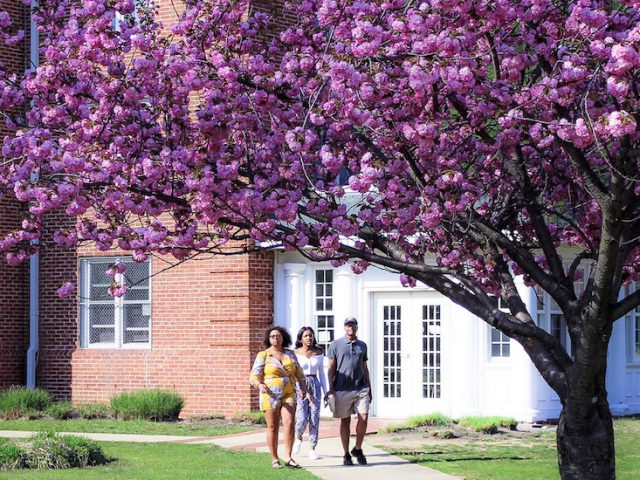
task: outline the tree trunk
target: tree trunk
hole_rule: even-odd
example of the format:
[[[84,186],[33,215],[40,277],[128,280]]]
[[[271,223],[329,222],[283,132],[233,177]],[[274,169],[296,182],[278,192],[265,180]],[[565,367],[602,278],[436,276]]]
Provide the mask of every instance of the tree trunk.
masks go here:
[[[607,398],[606,383],[606,360],[609,329],[600,336],[599,341],[585,341],[584,337],[580,338],[576,344],[574,363],[567,373],[566,380],[566,393],[557,431],[557,442],[559,469],[562,480],[615,480],[615,459],[613,422]]]
[[[598,405],[591,419],[574,419],[574,414],[565,407],[561,414],[557,432],[557,441],[559,468],[562,480],[615,480],[615,459],[613,425],[608,403],[606,399]],[[587,423],[587,428],[576,427],[575,425]]]

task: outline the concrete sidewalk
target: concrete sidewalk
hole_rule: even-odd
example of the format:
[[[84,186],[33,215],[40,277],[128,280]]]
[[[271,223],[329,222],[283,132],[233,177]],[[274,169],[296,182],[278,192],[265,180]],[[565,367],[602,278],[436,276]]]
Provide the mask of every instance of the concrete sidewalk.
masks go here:
[[[369,423],[363,449],[368,461],[368,465],[342,466],[342,448],[339,436],[339,422],[334,420],[322,420],[320,427],[320,439],[316,450],[320,458],[312,461],[308,457],[308,442],[306,436],[299,454],[293,456],[297,462],[311,473],[324,480],[341,480],[350,475],[366,475],[367,480],[385,480],[398,477],[403,480],[454,480],[458,478],[431,469],[414,464],[371,446],[375,441],[375,434],[381,426],[399,421],[372,418]],[[62,434],[78,435],[98,441],[119,442],[192,444],[210,444],[224,448],[248,451],[268,452],[265,428],[256,431],[215,437],[128,434],[58,432]],[[0,437],[15,438],[27,438],[37,433],[26,431],[0,431]],[[280,457],[283,458],[283,446],[281,442],[279,449]],[[352,424],[352,434],[355,427],[355,420]],[[352,446],[356,438],[352,438]]]

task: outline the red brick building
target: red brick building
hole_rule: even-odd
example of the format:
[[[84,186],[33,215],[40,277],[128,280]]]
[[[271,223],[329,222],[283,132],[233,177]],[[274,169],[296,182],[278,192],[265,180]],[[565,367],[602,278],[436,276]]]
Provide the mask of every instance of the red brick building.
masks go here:
[[[29,342],[28,321],[29,314],[28,303],[28,264],[13,268],[1,267],[0,272],[0,329],[0,389],[12,384],[25,382],[25,366],[27,350]],[[28,67],[29,52],[28,39],[12,47],[0,46],[0,61],[7,73],[21,73]],[[0,236],[14,228],[20,220],[20,207],[9,200],[0,200]],[[28,27],[26,9],[22,3],[10,0],[0,0],[0,9],[8,12],[14,24],[23,28]],[[8,133],[3,120],[0,124],[0,138]]]
[[[49,237],[55,227],[71,220],[61,216],[49,218],[50,232],[42,241],[41,255],[18,267],[0,266],[0,391],[12,385],[25,385],[30,374],[35,385],[51,392],[58,399],[69,398],[77,403],[108,400],[115,392],[144,388],[176,389],[187,399],[183,415],[249,411],[255,402],[255,393],[248,384],[248,372],[255,353],[260,347],[263,331],[273,320],[273,254],[265,253],[237,256],[211,256],[178,265],[174,258],[155,257],[143,264],[135,263],[122,251],[100,252],[87,246],[73,252],[56,247]],[[142,281],[121,300],[106,295],[104,270],[116,258],[130,263],[127,273]],[[21,72],[30,67],[30,39],[29,35],[15,47],[0,46],[0,60],[10,71]],[[30,31],[30,10],[17,0],[0,0],[1,9],[10,12],[14,24]],[[14,228],[20,220],[20,206],[5,199],[0,205],[0,236]],[[78,298],[60,299],[55,291],[67,280],[78,284]],[[175,16],[173,2],[156,2],[157,14],[166,24]],[[2,124],[0,136],[9,133]],[[32,361],[26,361],[30,347]]]

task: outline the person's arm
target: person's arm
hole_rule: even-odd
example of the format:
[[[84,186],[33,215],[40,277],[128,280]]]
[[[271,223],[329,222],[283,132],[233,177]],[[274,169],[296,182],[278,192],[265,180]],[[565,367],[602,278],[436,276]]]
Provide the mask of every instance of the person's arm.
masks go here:
[[[327,375],[328,385],[328,390],[325,395],[325,401],[327,400],[328,396],[334,393],[334,382],[336,366],[336,358],[328,358],[328,371]]]
[[[294,352],[288,353],[287,353],[294,363],[294,375],[296,379],[302,394],[302,398],[307,397],[312,402],[312,396],[307,388],[305,378],[304,372],[297,359],[297,357]]]
[[[324,358],[325,358],[323,354],[320,354],[320,362],[319,362],[317,375],[319,376],[319,380],[321,385],[322,393],[326,396],[329,390],[328,389],[327,380],[324,368]]]
[[[264,370],[266,362],[266,352],[262,351],[257,354],[257,355],[251,370],[250,377],[250,383],[252,386],[260,391],[260,393],[269,393],[269,389],[264,383]]]
[[[372,392],[373,390],[370,378],[368,366],[368,362],[366,361],[367,360],[363,361],[363,371],[365,380],[370,389],[369,394],[369,400],[371,403],[372,399]]]

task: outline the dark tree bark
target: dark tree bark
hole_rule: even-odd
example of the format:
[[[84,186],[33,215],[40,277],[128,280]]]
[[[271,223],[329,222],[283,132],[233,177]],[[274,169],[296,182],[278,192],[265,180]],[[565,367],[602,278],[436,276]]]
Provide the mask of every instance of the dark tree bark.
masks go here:
[[[574,353],[574,362],[566,373],[566,396],[562,398],[563,406],[557,431],[557,444],[559,469],[562,480],[615,480],[615,453],[612,417],[607,398],[606,381],[607,354],[612,325],[607,321],[607,327],[599,331],[588,328],[578,337],[573,349]]]

